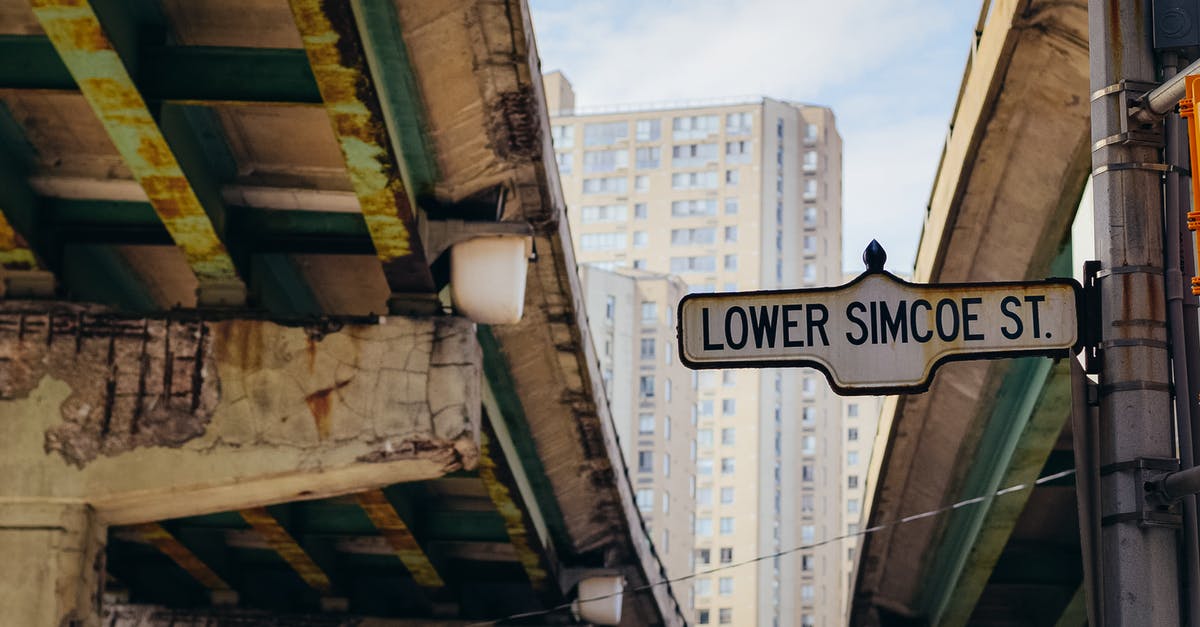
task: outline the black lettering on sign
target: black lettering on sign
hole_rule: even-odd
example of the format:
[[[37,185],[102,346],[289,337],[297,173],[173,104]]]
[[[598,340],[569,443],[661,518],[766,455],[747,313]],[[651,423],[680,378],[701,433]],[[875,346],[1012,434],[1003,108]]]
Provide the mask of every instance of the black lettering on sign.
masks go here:
[[[985,339],[984,333],[971,333],[971,322],[978,320],[978,314],[971,312],[971,306],[982,304],[982,299],[977,297],[963,298],[962,304],[963,336],[966,341],[976,341]]]
[[[887,343],[890,332],[893,342],[907,343],[908,339],[907,316],[905,315],[906,301],[902,300],[898,304],[898,308],[894,317],[886,302],[880,302],[880,312],[882,336],[882,343]]]
[[[869,304],[870,308],[871,336],[871,344],[879,344],[878,335],[878,316],[877,309],[878,305],[876,301],[871,301]]]
[[[1032,305],[1032,329],[1034,338],[1038,338],[1042,337],[1040,331],[1039,307],[1038,306],[1039,303],[1045,301],[1045,295],[1038,295],[1036,296],[1027,296],[1023,299]]]
[[[727,310],[725,317],[725,340],[729,347],[735,350],[740,350],[745,346],[749,336],[749,331],[746,312],[739,306],[734,306]],[[735,314],[740,317],[741,335],[740,339],[735,341],[733,337],[732,321]]]
[[[864,313],[868,310],[862,302],[853,301],[847,305],[846,312],[847,319],[860,328],[861,337],[857,337],[851,332],[846,332],[846,337],[849,342],[854,345],[861,345],[865,343],[868,338],[868,329],[866,324],[854,314],[855,310]]]
[[[913,339],[920,343],[925,343],[931,340],[933,335],[933,330],[929,329],[922,335],[918,330],[917,324],[918,318],[918,308],[923,308],[927,313],[933,310],[931,303],[923,299],[917,299],[912,304],[910,312],[910,325]]]
[[[770,307],[762,306],[757,308],[757,316],[755,307],[750,307],[750,318],[754,336],[755,348],[762,349],[764,342],[764,334],[766,343],[769,348],[774,348],[777,328],[779,309],[777,304]]]
[[[1014,323],[1014,328],[1010,331],[1006,322],[1001,328],[1001,332],[1006,339],[1013,340],[1018,339],[1021,335],[1023,331],[1023,323],[1020,315],[1011,309],[1014,305],[1017,309],[1021,307],[1021,300],[1014,296],[1007,296],[1001,300],[1001,313],[1010,319]]]
[[[791,329],[795,327],[799,326],[799,320],[794,320],[789,316],[793,312],[802,311],[803,305],[787,304],[782,306],[783,330],[783,346],[788,348],[795,347],[804,347],[803,341],[797,339],[793,340],[791,336]]]
[[[807,308],[807,339],[809,346],[815,346],[814,337],[814,328],[818,331],[821,337],[822,344],[829,347],[829,343],[825,329],[825,325],[828,320],[828,311],[825,305],[821,304],[810,304]],[[820,316],[818,319],[813,312],[819,312]]]
[[[947,342],[952,341],[957,337],[959,329],[959,317],[957,304],[952,299],[946,298],[941,300],[937,303],[936,316],[936,329],[940,339]],[[948,333],[945,329],[943,310],[947,308],[950,310],[950,315],[951,325]]]
[[[702,330],[703,347],[705,351],[714,350],[720,350],[724,348],[724,344],[714,343],[710,342],[709,315],[709,309],[705,306],[702,310]]]

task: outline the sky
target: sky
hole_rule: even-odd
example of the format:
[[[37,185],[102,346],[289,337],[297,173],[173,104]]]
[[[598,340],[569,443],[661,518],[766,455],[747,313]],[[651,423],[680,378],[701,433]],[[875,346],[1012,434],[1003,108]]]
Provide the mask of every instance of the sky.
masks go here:
[[[981,6],[977,0],[530,0],[543,71],[562,70],[576,89],[576,107],[736,96],[766,96],[832,107],[844,142],[843,268],[852,274],[862,270],[861,252],[873,237],[889,252],[888,270],[907,273],[912,269],[926,207]]]

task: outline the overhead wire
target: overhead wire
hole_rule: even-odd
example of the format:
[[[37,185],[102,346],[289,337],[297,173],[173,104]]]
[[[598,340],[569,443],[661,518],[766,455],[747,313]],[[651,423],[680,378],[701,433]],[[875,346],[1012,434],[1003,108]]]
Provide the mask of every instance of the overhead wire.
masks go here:
[[[821,540],[789,548],[673,578],[663,579],[630,589],[565,603],[546,609],[513,614],[494,619],[471,623],[465,627],[486,627],[508,621],[549,615],[569,610],[577,603],[600,601],[623,595],[638,594],[666,584],[682,582],[802,551],[809,550],[851,538],[860,537],[919,520],[935,516],[964,507],[983,503],[994,498],[1016,493],[1073,475],[1077,471],[1072,468],[1040,477],[1032,482],[1019,484],[996,490],[991,493],[970,498],[932,510],[906,516],[859,530],[829,537]]]

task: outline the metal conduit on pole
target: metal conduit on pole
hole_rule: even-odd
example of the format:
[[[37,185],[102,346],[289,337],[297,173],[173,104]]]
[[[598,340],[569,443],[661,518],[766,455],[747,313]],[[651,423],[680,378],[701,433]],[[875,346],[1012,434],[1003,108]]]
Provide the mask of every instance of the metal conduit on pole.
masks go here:
[[[1175,459],[1164,299],[1161,166],[1157,147],[1119,139],[1128,125],[1128,85],[1155,81],[1156,73],[1147,25],[1151,24],[1150,3],[1143,0],[1089,0],[1089,33],[1092,100],[1093,179],[1096,251],[1102,266],[1097,281],[1099,287],[1101,483],[1101,538],[1104,624],[1113,627],[1180,624],[1178,552],[1175,529],[1147,516],[1140,469],[1147,459]]]
[[[1183,217],[1181,207],[1183,199],[1188,197],[1181,184],[1180,168],[1186,168],[1189,160],[1186,154],[1187,138],[1186,129],[1178,113],[1170,112],[1164,122],[1165,137],[1164,154],[1167,165],[1172,167],[1165,176],[1164,246],[1165,276],[1169,338],[1171,347],[1172,372],[1175,388],[1175,410],[1181,468],[1187,469],[1194,465],[1193,448],[1193,407],[1188,359],[1189,349],[1186,342],[1184,308],[1185,279],[1181,267],[1190,234],[1186,236],[1181,228]],[[1184,558],[1187,572],[1188,626],[1200,627],[1200,555],[1197,532],[1197,502],[1194,494],[1183,497],[1183,522]],[[1175,52],[1167,52],[1162,55],[1163,79],[1168,82],[1177,74],[1178,58]]]

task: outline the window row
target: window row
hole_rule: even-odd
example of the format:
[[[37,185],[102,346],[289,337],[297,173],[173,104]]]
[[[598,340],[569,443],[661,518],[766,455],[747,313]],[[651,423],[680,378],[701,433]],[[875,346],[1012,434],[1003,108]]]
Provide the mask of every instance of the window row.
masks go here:
[[[732,608],[720,608],[718,611],[718,624],[732,624]],[[707,609],[698,609],[696,616],[696,623],[702,625],[711,624],[711,610]]]
[[[705,507],[713,505],[713,492],[711,487],[703,487],[697,489],[695,500],[697,506]],[[734,504],[734,499],[735,491],[733,487],[721,487],[719,490],[720,503],[724,505]]]
[[[714,460],[710,458],[702,458],[697,460],[696,467],[696,472],[698,476],[712,476],[714,468]],[[734,459],[729,457],[720,459],[721,475],[731,475],[735,474],[736,466]]]
[[[706,517],[697,517],[695,527],[695,535],[699,537],[711,537],[713,533],[713,522],[712,518]],[[734,517],[720,517],[718,520],[718,531],[719,535],[733,535],[735,527],[735,521]]]

